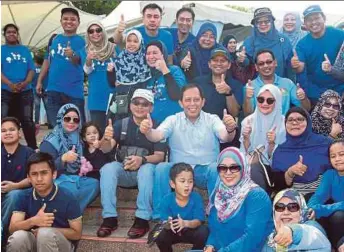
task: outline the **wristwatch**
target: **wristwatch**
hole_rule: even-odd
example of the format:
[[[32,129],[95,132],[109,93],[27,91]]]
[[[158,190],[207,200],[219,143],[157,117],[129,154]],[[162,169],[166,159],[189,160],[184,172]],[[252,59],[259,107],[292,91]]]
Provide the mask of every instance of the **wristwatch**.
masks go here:
[[[147,160],[145,156],[141,156],[142,160],[142,164],[148,163],[147,162]]]
[[[232,90],[230,90],[228,94],[225,94],[225,96],[232,96],[233,94]]]

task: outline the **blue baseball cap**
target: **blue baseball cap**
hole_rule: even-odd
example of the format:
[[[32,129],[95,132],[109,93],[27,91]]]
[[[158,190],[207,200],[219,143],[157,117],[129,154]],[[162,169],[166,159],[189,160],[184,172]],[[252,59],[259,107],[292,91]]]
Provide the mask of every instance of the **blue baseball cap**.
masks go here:
[[[323,12],[320,6],[318,5],[312,5],[310,6],[304,10],[303,15],[305,19],[306,17],[307,16],[311,14],[318,13],[322,13],[323,15]]]
[[[212,50],[211,53],[210,59],[211,59],[219,55],[223,56],[229,61],[230,61],[230,57],[226,49],[220,48],[216,48]]]

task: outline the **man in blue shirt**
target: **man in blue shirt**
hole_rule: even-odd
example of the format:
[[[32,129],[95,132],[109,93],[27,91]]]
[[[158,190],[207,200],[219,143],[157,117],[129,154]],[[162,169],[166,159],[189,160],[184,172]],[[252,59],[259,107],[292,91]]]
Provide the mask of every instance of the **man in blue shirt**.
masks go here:
[[[299,84],[295,85],[291,80],[287,78],[283,78],[279,76],[275,73],[277,62],[274,55],[272,51],[268,49],[263,49],[258,51],[255,60],[255,65],[256,69],[259,74],[256,79],[247,83],[245,87],[245,93],[243,109],[245,116],[249,115],[253,113],[255,109],[257,96],[261,87],[262,87],[266,84],[274,84],[281,90],[282,94],[282,114],[286,114],[292,104],[295,106],[303,107],[305,109],[309,111],[310,109],[310,102],[306,95],[304,91]]]
[[[306,73],[308,81],[306,92],[314,105],[320,97],[322,93],[329,89],[331,89],[337,92],[341,95],[344,91],[344,82],[334,78],[331,74],[323,71],[322,68],[322,62],[324,58],[324,54],[326,54],[330,62],[334,62],[341,47],[344,39],[344,31],[331,27],[326,27],[325,22],[326,18],[319,5],[311,5],[303,13],[304,17],[304,21],[306,28],[310,33],[300,40],[296,47],[296,53],[294,50],[294,55],[291,61],[293,69],[298,73]]]
[[[18,201],[12,216],[9,230],[12,234],[9,238],[7,248],[7,252],[14,252],[21,251],[25,252],[36,251],[52,251],[56,252],[61,251],[71,252],[75,250],[73,242],[81,239],[82,225],[82,217],[79,205],[76,198],[64,188],[60,188],[53,183],[53,179],[58,175],[52,157],[48,153],[40,152],[30,156],[27,167],[27,176],[33,187],[32,189],[24,191]]]
[[[61,25],[65,33],[56,35],[48,46],[47,53],[38,78],[36,90],[38,94],[41,94],[43,85],[43,81],[48,72],[47,105],[47,113],[53,126],[56,126],[56,116],[58,111],[61,106],[67,103],[72,103],[79,107],[81,114],[81,119],[85,121],[84,104],[84,73],[80,63],[80,59],[75,52],[85,47],[85,42],[83,38],[75,33],[80,23],[79,15],[77,10],[73,8],[65,8],[61,10]]]

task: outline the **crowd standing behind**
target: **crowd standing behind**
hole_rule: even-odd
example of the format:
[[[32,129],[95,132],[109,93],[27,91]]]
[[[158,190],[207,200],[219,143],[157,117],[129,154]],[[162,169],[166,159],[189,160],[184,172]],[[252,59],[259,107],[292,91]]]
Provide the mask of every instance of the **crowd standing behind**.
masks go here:
[[[6,24],[3,29],[6,44],[1,46],[1,118],[1,194],[2,247],[10,251],[74,251],[82,233],[82,215],[87,206],[100,194],[103,221],[96,233],[98,237],[108,237],[118,226],[116,187],[138,187],[137,206],[134,222],[127,235],[132,239],[143,237],[150,229],[150,221],[157,223],[149,235],[149,243],[156,243],[161,252],[172,251],[172,245],[178,243],[192,243],[194,251],[316,251],[344,251],[344,31],[325,25],[326,17],[319,5],[312,5],[303,12],[303,22],[299,13],[285,13],[281,30],[276,29],[274,16],[269,8],[258,8],[253,12],[252,34],[245,39],[241,48],[237,48],[237,38],[229,33],[219,44],[216,26],[209,21],[203,23],[195,37],[190,31],[196,18],[193,8],[183,7],[176,14],[176,28],[162,28],[163,9],[157,4],[151,3],[142,8],[143,26],[128,29],[123,14],[112,39],[108,39],[106,29],[97,20],[88,24],[85,39],[76,34],[81,19],[77,10],[69,7],[61,10],[61,26],[64,32],[50,37],[44,60],[36,56],[32,57],[28,48],[19,42],[19,28],[13,24]],[[35,123],[39,125],[39,105],[42,99],[47,111],[48,122],[54,128],[37,147],[35,135]],[[92,119],[86,123],[84,103],[84,73],[88,76],[88,109]],[[195,186],[208,191],[207,208],[201,196],[192,190]],[[28,147],[19,144],[22,127]]]

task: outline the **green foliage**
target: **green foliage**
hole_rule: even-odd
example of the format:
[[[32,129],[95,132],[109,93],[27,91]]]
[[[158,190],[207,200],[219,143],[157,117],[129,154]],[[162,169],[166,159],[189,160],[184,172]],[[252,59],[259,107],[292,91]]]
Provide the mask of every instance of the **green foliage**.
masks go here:
[[[254,12],[254,8],[252,7],[249,8],[241,6],[233,5],[225,5],[228,7],[239,11],[248,13],[252,13]]]
[[[107,15],[111,13],[118,5],[121,1],[109,0],[94,0],[92,1],[72,1],[73,5],[77,8],[89,13],[97,15],[103,15],[103,14]]]

